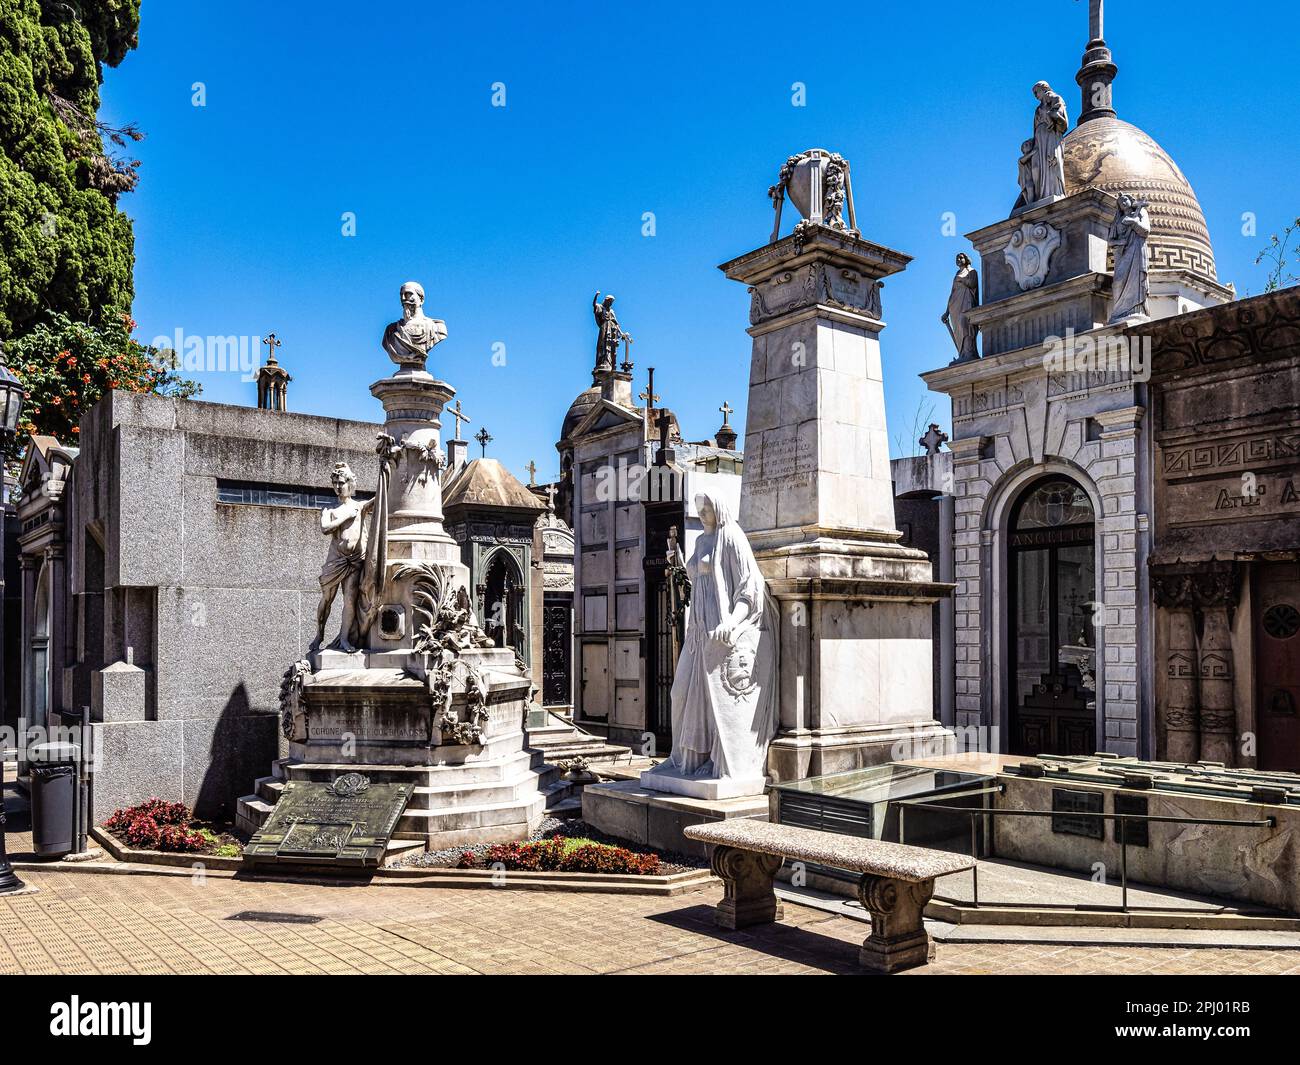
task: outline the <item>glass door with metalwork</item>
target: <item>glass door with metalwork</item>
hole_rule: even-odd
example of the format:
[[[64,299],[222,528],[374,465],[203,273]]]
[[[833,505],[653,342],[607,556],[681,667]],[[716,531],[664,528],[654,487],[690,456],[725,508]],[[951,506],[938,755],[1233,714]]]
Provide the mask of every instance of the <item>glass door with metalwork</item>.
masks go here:
[[[1019,754],[1087,754],[1096,748],[1095,528],[1092,504],[1083,489],[1065,478],[1055,477],[1033,483],[1013,508],[1009,539],[1010,647],[1012,709],[1010,751]]]

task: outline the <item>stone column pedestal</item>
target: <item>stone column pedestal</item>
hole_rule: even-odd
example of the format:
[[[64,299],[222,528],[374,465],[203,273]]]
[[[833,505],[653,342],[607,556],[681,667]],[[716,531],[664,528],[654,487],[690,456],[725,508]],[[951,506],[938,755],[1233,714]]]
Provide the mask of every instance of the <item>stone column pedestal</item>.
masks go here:
[[[934,945],[923,924],[923,912],[934,891],[934,881],[910,882],[864,873],[858,885],[858,897],[871,917],[871,933],[861,947],[859,959],[863,966],[877,972],[890,973],[926,964],[935,957]]]
[[[769,756],[769,772],[776,782],[945,751],[951,736],[935,719],[932,701],[932,605],[954,587],[934,581],[926,553],[903,545],[895,521],[880,346],[882,279],[903,269],[911,258],[845,231],[804,221],[793,234],[720,266],[728,278],[748,285],[753,344],[739,520],[780,608],[780,729]]]
[[[782,918],[783,908],[774,891],[774,876],[783,860],[778,856],[719,845],[714,850],[710,861],[711,871],[724,882],[724,898],[715,909],[715,922],[721,927],[732,930],[759,924],[768,924]]]
[[[444,529],[440,473],[440,435],[442,410],[455,394],[455,389],[422,370],[404,369],[371,385],[370,392],[383,403],[386,414],[384,432],[404,446],[397,460],[389,488],[389,558],[460,563],[460,548]]]

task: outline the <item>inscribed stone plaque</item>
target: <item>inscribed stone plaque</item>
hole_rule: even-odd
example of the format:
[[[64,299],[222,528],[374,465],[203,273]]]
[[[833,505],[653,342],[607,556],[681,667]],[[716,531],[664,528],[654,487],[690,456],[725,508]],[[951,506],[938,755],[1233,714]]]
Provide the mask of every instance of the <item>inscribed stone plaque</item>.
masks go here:
[[[372,783],[364,774],[353,772],[338,775],[332,782],[288,781],[268,820],[244,847],[244,860],[252,864],[303,863],[375,868],[380,866],[389,837],[413,793],[413,783]]]
[[[1150,809],[1147,796],[1116,793],[1114,797],[1114,813],[1121,814],[1147,815]],[[1126,841],[1130,846],[1149,847],[1149,821],[1127,821]],[[1112,834],[1115,842],[1121,842],[1121,823],[1117,820],[1112,823]]]
[[[1104,797],[1102,792],[1052,788],[1052,831],[1056,833],[1077,835],[1100,840],[1104,838],[1104,823],[1102,818],[1069,816],[1078,813],[1104,813]]]

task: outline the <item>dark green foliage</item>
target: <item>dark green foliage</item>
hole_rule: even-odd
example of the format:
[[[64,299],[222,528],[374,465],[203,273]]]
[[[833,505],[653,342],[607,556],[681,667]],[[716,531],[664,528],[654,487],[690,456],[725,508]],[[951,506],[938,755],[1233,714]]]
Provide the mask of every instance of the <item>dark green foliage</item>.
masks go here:
[[[141,137],[134,128],[110,129],[97,122],[102,65],[116,66],[137,43],[139,0],[0,0],[0,340],[26,332],[44,311],[62,312],[78,322],[107,323],[129,312],[132,300],[133,236],[130,220],[116,207],[117,196],[135,186],[135,166],[105,150],[104,138],[121,148]]]

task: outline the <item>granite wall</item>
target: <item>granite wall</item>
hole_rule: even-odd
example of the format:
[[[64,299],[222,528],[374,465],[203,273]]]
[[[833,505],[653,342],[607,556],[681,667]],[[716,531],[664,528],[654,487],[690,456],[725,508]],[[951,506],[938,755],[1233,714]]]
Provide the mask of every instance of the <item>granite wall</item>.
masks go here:
[[[107,709],[92,698],[92,716],[101,723],[101,797],[95,817],[106,816],[114,805],[155,794],[184,801],[205,814],[233,814],[235,800],[268,770],[279,750],[278,693],[283,672],[303,653],[314,634],[319,571],[326,549],[316,505],[221,502],[217,496],[221,481],[330,493],[329,474],[335,461],[348,461],[357,475],[359,492],[375,490],[375,424],[113,392],[84,417],[68,503],[70,641],[77,653],[62,689],[61,709],[75,710],[104,666],[130,658],[144,673],[139,706],[126,695]]]

